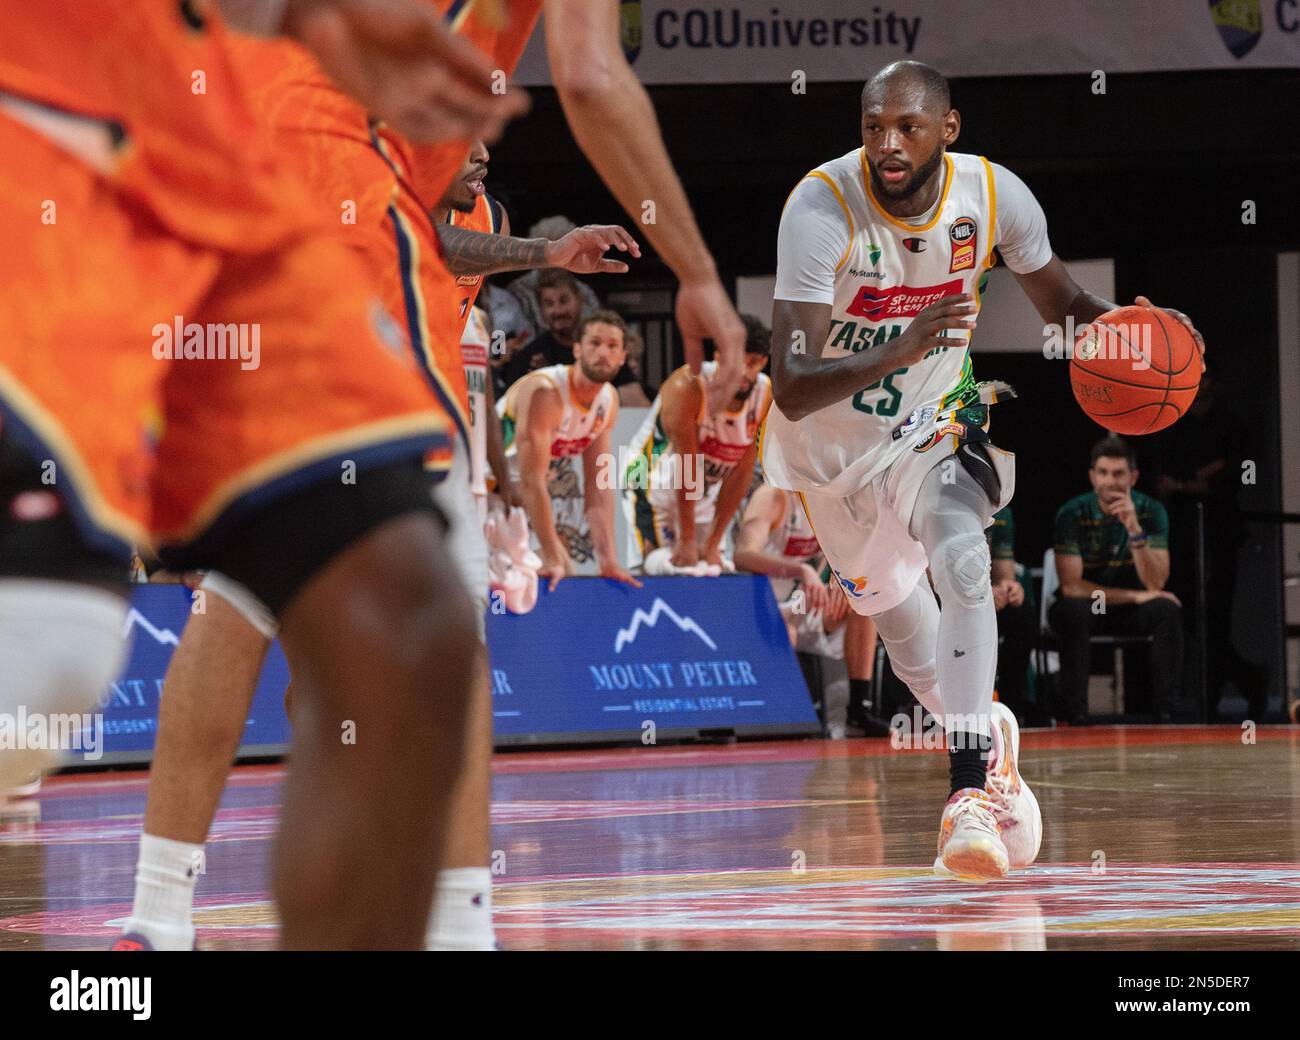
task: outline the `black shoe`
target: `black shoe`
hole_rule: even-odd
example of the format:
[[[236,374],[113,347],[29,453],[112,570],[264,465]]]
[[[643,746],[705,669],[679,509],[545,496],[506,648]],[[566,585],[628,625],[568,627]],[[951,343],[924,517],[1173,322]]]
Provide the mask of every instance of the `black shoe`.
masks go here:
[[[1069,725],[1072,727],[1086,727],[1092,724],[1091,716],[1080,714],[1069,717]]]
[[[846,737],[859,737],[878,738],[890,736],[892,729],[886,721],[870,713],[866,713],[846,719]]]

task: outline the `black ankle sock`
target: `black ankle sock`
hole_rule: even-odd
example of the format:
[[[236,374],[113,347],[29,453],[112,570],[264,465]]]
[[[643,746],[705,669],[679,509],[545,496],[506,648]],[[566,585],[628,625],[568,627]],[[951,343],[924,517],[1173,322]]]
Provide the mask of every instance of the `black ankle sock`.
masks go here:
[[[852,721],[860,719],[874,712],[871,691],[872,681],[868,679],[849,678],[850,689],[849,704],[847,712],[848,719]]]
[[[992,744],[991,737],[975,733],[956,731],[948,734],[950,780],[950,796],[963,788],[985,788],[986,770]]]

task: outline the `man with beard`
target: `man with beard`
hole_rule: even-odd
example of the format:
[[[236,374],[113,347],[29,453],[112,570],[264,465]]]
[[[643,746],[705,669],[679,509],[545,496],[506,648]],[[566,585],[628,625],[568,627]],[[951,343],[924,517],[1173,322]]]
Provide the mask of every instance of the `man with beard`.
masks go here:
[[[716,372],[712,363],[704,364],[699,376],[683,365],[665,381],[629,448],[623,500],[646,574],[655,575],[692,571],[703,561],[712,576],[732,567],[722,556],[722,541],[749,487],[756,457],[755,438],[771,403],[770,381],[764,372],[770,352],[770,332],[756,317],[742,314],[747,331],[742,382],[725,409],[710,415],[705,408],[706,388]]]
[[[510,386],[528,373],[544,367],[567,363],[572,358],[577,326],[582,316],[582,301],[576,279],[566,271],[547,269],[539,273],[537,283],[537,296],[539,309],[546,327],[512,359],[506,370],[506,382]]]
[[[1042,836],[1037,804],[1017,770],[1018,731],[1013,714],[991,700],[997,653],[997,627],[984,528],[1013,495],[1014,459],[989,443],[987,405],[997,400],[997,388],[974,382],[967,346],[995,245],[1045,322],[1056,328],[1090,322],[1116,306],[1081,289],[1052,252],[1042,209],[1019,177],[979,156],[947,152],[962,128],[944,77],[920,62],[891,63],[866,82],[861,99],[862,146],[811,171],[790,194],[780,224],[773,324],[773,407],[763,443],[762,468],[770,484],[802,492],[811,525],[855,611],[873,617],[896,673],[947,730],[951,789],[941,819],[935,870],[982,882],[1033,862]]]
[[[575,574],[589,552],[579,540],[584,515],[590,531],[591,547],[600,575],[640,587],[638,582],[618,563],[614,534],[614,487],[598,475],[602,458],[610,455],[610,433],[618,414],[618,399],[611,382],[625,361],[625,323],[617,313],[603,309],[586,318],[577,328],[573,364],[557,364],[532,372],[510,388],[497,407],[504,425],[506,455],[544,562],[539,574],[550,578],[549,589],[553,590],[564,577]],[[579,455],[583,463],[583,495],[555,499],[554,493]]]

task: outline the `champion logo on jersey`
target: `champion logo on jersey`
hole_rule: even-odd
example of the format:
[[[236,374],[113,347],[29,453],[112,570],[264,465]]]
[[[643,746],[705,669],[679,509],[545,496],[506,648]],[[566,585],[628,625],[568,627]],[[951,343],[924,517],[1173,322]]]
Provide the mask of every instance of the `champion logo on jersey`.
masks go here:
[[[862,286],[854,299],[847,308],[847,313],[873,321],[882,321],[894,318],[914,317],[923,309],[948,296],[961,294],[963,284],[961,279],[954,279],[938,285],[919,287],[904,286],[890,287]]]
[[[902,243],[907,250],[913,253],[920,253],[924,251],[926,247],[926,242],[923,238],[911,237],[902,239]]]

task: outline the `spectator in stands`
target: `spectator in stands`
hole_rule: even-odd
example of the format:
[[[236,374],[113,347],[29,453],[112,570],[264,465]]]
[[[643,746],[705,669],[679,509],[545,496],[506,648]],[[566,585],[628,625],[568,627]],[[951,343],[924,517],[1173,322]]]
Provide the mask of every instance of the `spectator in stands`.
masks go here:
[[[999,700],[1006,704],[1023,723],[1028,716],[1027,669],[1037,630],[1036,611],[1017,575],[1014,553],[1014,524],[1010,505],[994,514],[992,525],[986,531],[992,559],[991,572],[992,591],[997,615],[998,631],[1002,641],[999,649],[997,689]]]
[[[581,299],[577,280],[567,271],[557,268],[547,268],[538,273],[537,288],[543,331],[518,351],[506,367],[505,376],[507,386],[511,385],[524,375],[533,370],[558,364],[572,364],[574,360],[573,346],[577,327],[581,319]]]
[[[543,330],[546,325],[540,299],[540,280],[545,269],[533,269],[510,282],[506,287],[516,298],[527,320],[534,330]],[[528,233],[529,238],[543,238],[555,242],[576,228],[575,223],[563,215],[554,215],[540,220],[531,226]],[[579,320],[602,307],[597,295],[586,283],[574,279],[574,283],[579,297],[580,309]],[[565,357],[564,362],[572,361],[572,357]]]
[[[1132,448],[1118,436],[1110,435],[1093,446],[1089,474],[1093,490],[1067,501],[1057,513],[1055,527],[1055,564],[1060,584],[1059,596],[1049,611],[1049,622],[1059,642],[1062,703],[1056,713],[1074,724],[1087,723],[1087,690],[1090,665],[1090,637],[1095,634],[1152,635],[1152,706],[1157,721],[1168,721],[1175,704],[1183,669],[1183,638],[1181,604],[1165,587],[1170,573],[1167,512],[1158,501],[1133,488],[1139,476]]]

